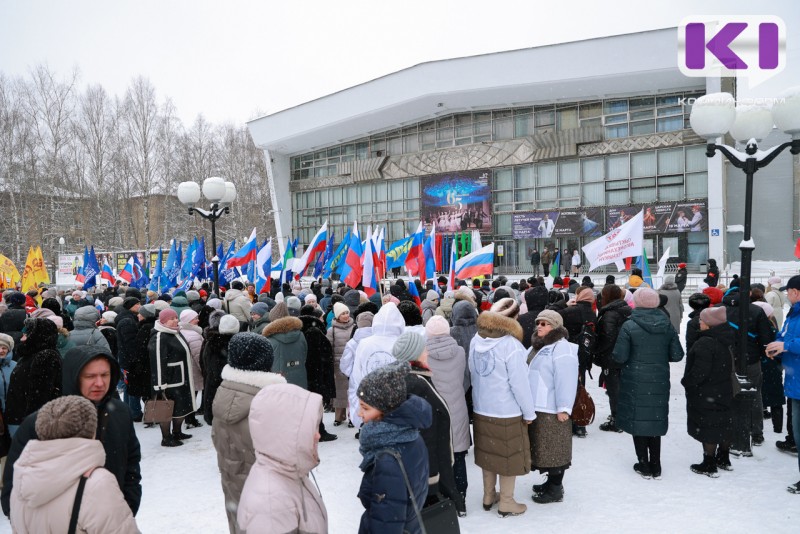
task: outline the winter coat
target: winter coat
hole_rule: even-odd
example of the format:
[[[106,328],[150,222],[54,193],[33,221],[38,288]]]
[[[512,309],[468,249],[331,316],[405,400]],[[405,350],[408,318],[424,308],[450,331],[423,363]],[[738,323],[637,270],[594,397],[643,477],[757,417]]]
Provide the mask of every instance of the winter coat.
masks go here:
[[[630,317],[632,310],[625,301],[620,299],[612,302],[600,308],[597,323],[595,352],[595,363],[604,369],[618,369],[621,367],[612,359],[612,354],[620,330],[624,322]]]
[[[345,324],[338,321],[333,321],[331,326],[327,331],[326,335],[332,346],[334,355],[334,371],[335,397],[333,401],[333,408],[347,408],[348,404],[347,398],[348,378],[342,371],[340,366],[345,349],[350,340],[352,331],[354,327],[353,319],[349,319]]]
[[[679,268],[675,276],[675,283],[679,291],[682,293],[686,285],[688,273],[686,268]]]
[[[539,313],[547,307],[548,301],[548,291],[546,287],[538,285],[526,291],[523,295],[526,304],[527,312],[520,314],[518,320],[523,329],[523,338],[522,343],[526,348],[530,348],[531,344],[531,339],[535,330],[535,320]]]
[[[22,335],[22,331],[27,314],[23,306],[10,306],[0,317],[0,333],[5,333],[13,338],[15,346],[19,345]]]
[[[139,508],[142,493],[140,463],[141,459],[140,445],[134,427],[129,407],[118,397],[116,387],[121,375],[118,363],[106,355],[111,371],[109,390],[97,405],[98,415],[98,426],[96,439],[101,442],[105,452],[105,461],[104,466],[115,478],[131,511],[135,515]],[[14,464],[29,441],[38,439],[35,428],[37,414],[35,413],[25,419],[14,436],[3,475],[2,504],[3,512],[8,516],[14,477]],[[80,395],[79,378],[81,371],[88,363],[99,355],[98,349],[90,346],[84,346],[75,349],[68,354],[63,363],[64,367],[62,390],[64,395]]]
[[[15,347],[14,355],[17,359],[17,364],[11,373],[6,398],[6,408],[4,414],[4,422],[8,425],[20,425],[25,418],[48,402],[60,396],[62,384],[62,359],[55,347],[58,334],[56,324],[47,319],[35,319],[33,330],[27,333],[27,339]]]
[[[117,340],[116,329],[110,324],[98,326],[98,328],[101,334],[105,339],[109,346],[112,355],[116,360],[118,356]]]
[[[662,285],[657,291],[659,294],[667,297],[667,303],[665,307],[669,315],[671,323],[676,332],[680,332],[683,314],[683,304],[681,296],[681,292],[676,284],[667,282]]]
[[[230,289],[225,293],[224,302],[227,311],[239,320],[240,323],[249,323],[250,319],[250,311],[252,307],[252,302],[248,296],[243,291],[235,289]]]
[[[790,304],[785,294],[776,288],[772,288],[766,292],[764,296],[767,303],[771,305],[774,311],[773,315],[776,321],[779,331],[782,327],[784,318],[784,306]]]
[[[270,323],[264,330],[264,335],[270,342],[273,348],[273,360],[272,371],[284,376],[288,383],[294,384],[305,389],[309,389],[309,380],[307,372],[307,362],[308,346],[302,331],[303,322],[298,318],[294,317],[284,317]]]
[[[73,348],[78,346],[87,345],[96,345],[101,348],[110,352],[111,349],[106,339],[96,325],[96,323],[100,318],[99,312],[93,307],[84,306],[76,310],[74,320],[74,328],[70,333],[69,339],[73,344]]]
[[[760,363],[761,359],[765,354],[764,347],[774,340],[774,333],[770,322],[763,310],[758,306],[751,303],[748,308],[749,314],[749,321],[747,351],[747,362],[748,366]],[[722,304],[727,308],[727,318],[729,323],[738,331],[739,319],[739,307],[738,292],[733,292],[724,295]]]
[[[464,498],[456,488],[453,466],[454,461],[451,428],[451,419],[447,404],[443,398],[435,388],[431,379],[431,372],[412,365],[412,372],[406,375],[406,384],[408,394],[417,396],[428,402],[432,410],[432,420],[431,425],[419,431],[425,443],[428,454],[428,495],[439,493],[454,501],[457,510],[465,510]]]
[[[785,352],[780,354],[783,367],[785,371],[784,386],[785,396],[791,399],[800,399],[800,302],[792,305],[782,328],[777,337],[777,341],[783,341]]]
[[[435,314],[443,317],[448,320],[451,325],[452,321],[451,317],[456,300],[452,298],[444,297],[440,301],[440,306],[436,309]]]
[[[400,463],[402,462],[418,507],[421,511],[426,498],[428,489],[428,455],[424,442],[418,431],[429,426],[432,420],[430,405],[419,397],[412,395],[394,411],[384,414],[382,422],[370,422],[361,430],[360,451],[364,458],[359,468],[364,472],[358,493],[358,497],[365,509],[359,525],[359,534],[397,534],[406,533],[417,534],[421,531],[414,508],[409,501],[410,497]],[[394,438],[401,434],[403,441]],[[373,428],[381,430],[376,433]]]
[[[617,363],[622,364],[618,405],[616,421],[618,428],[634,436],[664,436],[668,429],[669,394],[670,388],[670,372],[669,363],[680,361],[684,355],[678,337],[667,316],[658,309],[644,308],[636,308],[620,330],[612,356]]]
[[[533,251],[530,257],[530,264],[533,266],[538,266],[541,260],[541,254],[537,251]]]
[[[188,344],[178,330],[168,327],[156,321],[148,345],[151,370],[151,384],[156,395],[164,395],[169,400],[174,400],[173,417],[178,418],[183,417],[197,410],[194,393],[195,389],[193,378],[191,353]]]
[[[450,413],[450,420],[453,438],[453,452],[463,452],[468,450],[471,443],[470,439],[469,418],[465,397],[465,392],[463,378],[467,365],[464,349],[449,335],[429,336],[426,340],[426,347],[428,351],[428,366],[432,373],[433,385],[446,402]]]
[[[564,327],[568,333],[568,340],[572,343],[579,343],[582,332],[586,323],[597,324],[597,316],[590,302],[582,301],[574,304],[575,305],[567,306],[557,312],[563,317]],[[587,357],[587,361],[580,361],[581,373],[591,369],[592,363]]]
[[[427,299],[421,300],[422,318],[422,323],[424,327],[430,318],[435,315],[436,310],[438,307],[437,303]]]
[[[685,335],[685,345],[687,353],[691,348],[699,336],[700,330],[700,319],[699,321],[700,312],[694,310],[688,315],[689,319],[687,323]]]
[[[76,311],[82,307],[93,307],[93,302],[87,299],[79,299],[81,300],[70,299],[64,308],[64,310],[70,317],[74,318]]]
[[[483,312],[477,320],[478,332],[471,345],[469,357],[474,412],[484,416],[498,418],[508,418],[520,416],[529,421],[535,418],[534,404],[527,378],[527,351],[521,343],[522,328],[515,320],[493,312]]]
[[[299,316],[302,323],[302,332],[305,337],[307,346],[306,371],[309,391],[320,394],[327,403],[336,395],[334,377],[334,357],[333,348],[325,333],[325,327],[321,320],[313,316]]]
[[[223,369],[227,364],[228,345],[234,334],[220,334],[217,328],[208,328],[206,332],[206,337],[201,354],[201,363],[204,380],[204,386],[202,398],[203,416],[208,425],[213,423],[213,402],[219,387],[223,380],[221,374]]]
[[[10,383],[10,378],[13,371],[17,364],[17,362],[13,360],[13,353],[8,353],[4,358],[0,358],[0,412],[5,413],[6,400],[8,388]],[[4,456],[4,454],[0,453],[0,457]]]
[[[355,328],[350,339],[347,343],[344,350],[340,364],[340,371],[348,377],[348,381],[351,382],[350,377],[351,376],[355,359],[355,354],[359,343],[364,339],[372,335],[372,328],[370,327]],[[350,395],[348,391],[348,400]]]
[[[189,323],[180,323],[180,332],[188,344],[191,355],[192,363],[193,382],[196,391],[202,391],[204,385],[200,362],[201,353],[203,342],[203,330],[197,325],[193,325]]]
[[[175,296],[172,300],[170,304],[170,308],[175,311],[179,318],[183,311],[191,309],[189,306],[188,299],[182,296]]]
[[[134,357],[136,337],[137,331],[139,326],[137,316],[120,305],[117,309],[117,316],[114,321],[114,325],[117,333],[117,347],[118,351],[117,355],[121,368],[127,371],[130,365],[129,360]]]
[[[452,325],[450,330],[450,334],[459,346],[464,350],[465,358],[469,353],[470,345],[478,330],[477,325],[478,312],[471,303],[465,301],[460,301],[453,306]],[[464,390],[467,391],[471,385],[471,379],[468,367],[465,366],[464,385]]]
[[[150,365],[149,342],[151,334],[157,320],[154,316],[153,318],[147,318],[140,322],[135,338],[134,347],[129,349],[129,365],[127,371],[127,377],[128,395],[149,399],[152,394],[151,369]]]
[[[99,441],[83,438],[68,438],[45,441],[33,440],[25,448],[15,464],[14,487],[11,497],[13,513],[11,517],[12,530],[17,533],[65,532],[70,520],[78,484],[83,474],[90,472],[85,484],[78,518],[77,531],[89,534],[124,533],[139,533],[136,523],[112,474],[102,467],[105,460],[105,453]]]
[[[541,253],[541,261],[542,265],[549,265],[551,261],[552,257],[552,253],[548,250],[546,250]]]
[[[276,385],[270,387],[270,402],[261,402],[257,395],[250,410],[249,421],[254,446],[258,454],[245,484],[238,510],[238,525],[249,534],[268,534],[280,532],[293,532],[315,534],[328,533],[327,512],[319,491],[308,475],[319,463],[314,436],[317,432],[322,410],[322,398],[318,395],[307,392],[290,385]],[[282,425],[276,433],[275,421],[281,421]]]
[[[260,335],[262,334],[265,327],[269,324],[270,320],[268,314],[263,315],[258,321],[254,322],[250,328],[250,331],[256,333]]]
[[[725,323],[700,332],[697,340],[687,354],[685,370],[681,383],[686,391],[687,429],[690,436],[702,443],[714,443],[731,442],[732,418],[733,388],[732,384],[733,356],[731,351],[736,343],[735,332],[731,326]]]
[[[245,482],[252,466],[255,462],[255,456],[248,419],[252,400],[263,387],[279,384],[285,384],[286,380],[278,374],[260,371],[249,371],[238,369],[225,365],[221,373],[222,382],[217,390],[210,410],[213,414],[212,431],[212,441],[216,450],[229,525],[231,532],[239,532],[236,523],[237,509]]]
[[[709,260],[708,265],[707,274],[703,281],[711,287],[717,287],[719,280],[719,269],[716,264],[715,260]]]
[[[396,361],[392,353],[392,349],[397,338],[404,333],[405,322],[396,305],[389,303],[382,307],[373,319],[372,328],[372,335],[360,341],[356,350],[352,371],[350,375],[349,396],[350,421],[358,428],[361,424],[361,420],[358,414],[359,406],[357,390],[361,381],[368,373],[389,363]]]
[[[576,396],[578,380],[578,347],[566,339],[566,330],[562,328],[553,330],[541,341],[546,344],[535,354],[528,367],[528,379],[536,412],[542,412],[552,414],[563,412],[571,415]]]

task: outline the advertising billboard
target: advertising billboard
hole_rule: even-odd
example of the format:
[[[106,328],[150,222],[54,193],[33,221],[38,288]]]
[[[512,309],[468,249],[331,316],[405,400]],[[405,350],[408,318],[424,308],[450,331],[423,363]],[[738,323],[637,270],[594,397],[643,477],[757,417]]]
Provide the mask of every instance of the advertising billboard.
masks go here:
[[[420,216],[428,228],[434,221],[438,231],[449,233],[475,229],[487,233],[492,233],[491,192],[491,170],[476,170],[474,171],[460,171],[451,173],[425,176],[420,179],[421,195]]]

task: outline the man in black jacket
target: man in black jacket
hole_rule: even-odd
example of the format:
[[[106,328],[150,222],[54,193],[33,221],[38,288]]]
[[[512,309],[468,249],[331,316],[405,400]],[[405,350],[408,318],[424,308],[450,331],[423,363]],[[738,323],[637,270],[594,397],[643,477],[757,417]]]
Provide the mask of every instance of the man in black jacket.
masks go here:
[[[141,458],[140,447],[129,411],[116,394],[116,385],[121,375],[119,365],[108,351],[92,344],[70,349],[63,360],[63,372],[62,395],[80,395],[95,403],[98,411],[98,425],[96,439],[102,442],[106,455],[105,468],[115,476],[125,499],[135,516],[138,510],[142,496],[140,462]],[[14,464],[29,440],[38,438],[35,431],[35,423],[38,412],[33,412],[23,421],[13,439],[3,475],[3,487],[0,499],[5,516],[10,516],[10,498],[12,490]]]
[[[683,292],[687,282],[687,275],[688,275],[686,263],[678,263],[678,270],[675,276],[675,283],[680,291]]]
[[[130,371],[130,365],[135,359],[136,341],[139,324],[138,311],[142,304],[136,296],[130,296],[125,298],[122,305],[116,309],[117,315],[114,324],[116,330],[118,350],[117,354],[119,365],[123,373]],[[136,423],[142,420],[141,398],[127,394],[127,384],[123,383],[123,400],[128,405],[131,415]]]

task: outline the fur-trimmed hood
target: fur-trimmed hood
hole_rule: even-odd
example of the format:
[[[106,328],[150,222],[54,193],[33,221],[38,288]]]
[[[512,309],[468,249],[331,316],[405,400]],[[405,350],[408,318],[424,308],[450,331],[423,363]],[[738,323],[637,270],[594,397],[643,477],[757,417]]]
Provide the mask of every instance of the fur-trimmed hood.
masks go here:
[[[498,313],[488,311],[479,315],[477,322],[479,336],[485,338],[500,338],[508,335],[513,337],[522,343],[523,337],[523,330],[519,322],[514,319],[506,317]]]
[[[544,338],[539,338],[535,330],[531,340],[533,349],[538,352],[543,347],[553,344],[562,339],[569,339],[569,334],[565,327],[562,326],[551,330]]]
[[[298,318],[294,317],[284,317],[271,322],[263,329],[263,334],[266,338],[277,334],[288,333],[294,331],[301,331],[304,323]]]

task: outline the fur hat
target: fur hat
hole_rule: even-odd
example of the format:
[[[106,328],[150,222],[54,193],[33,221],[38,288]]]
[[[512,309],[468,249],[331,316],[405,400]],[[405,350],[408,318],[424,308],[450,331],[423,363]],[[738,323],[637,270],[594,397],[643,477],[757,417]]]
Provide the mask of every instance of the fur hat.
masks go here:
[[[503,298],[494,302],[489,311],[496,312],[509,318],[516,318],[519,313],[519,306],[514,298],[506,297],[508,298]]]
[[[77,395],[70,395],[57,398],[47,403],[39,409],[35,424],[35,430],[39,440],[43,441],[76,437],[90,439],[94,439],[97,431],[97,408],[92,402],[85,398]]]
[[[146,319],[156,317],[157,313],[156,306],[152,303],[140,307],[138,313]]]
[[[108,302],[108,306],[111,310],[123,304],[124,300],[122,297],[116,296],[117,297],[112,297]]]
[[[449,335],[450,331],[450,326],[447,320],[443,316],[435,315],[430,318],[425,326],[425,331],[428,336],[434,336]]]
[[[711,305],[711,300],[707,294],[701,293],[695,293],[689,297],[688,302],[689,306],[695,311],[701,311]]]
[[[237,290],[243,290],[245,289],[244,284],[240,281],[236,280],[238,281],[234,281],[231,285],[231,288]]]
[[[551,325],[555,329],[563,327],[563,319],[561,315],[557,312],[553,310],[543,310],[537,315],[536,320],[537,322],[541,320],[545,321]]]
[[[347,312],[348,314],[351,310],[344,304],[340,302],[338,302],[333,305],[334,317],[337,318],[343,313]]]
[[[240,329],[240,325],[238,320],[232,315],[228,314],[223,316],[220,320],[218,331],[222,334],[234,334],[238,333]]]
[[[198,313],[196,311],[189,309],[185,309],[180,314],[180,322],[185,323],[189,323],[193,320],[198,317]]]
[[[400,362],[396,362],[381,367],[367,374],[360,382],[357,393],[360,400],[384,413],[391,412],[402,404],[407,399],[406,375],[409,369],[407,364]]]
[[[290,316],[286,302],[279,302],[269,313],[269,319],[271,323],[279,319]]]
[[[701,311],[700,316],[700,321],[701,321],[710,327],[718,326],[727,322],[727,309],[723,306],[718,307],[710,307]]]
[[[224,311],[220,310],[213,310],[209,315],[208,321],[209,327],[219,330],[220,323],[222,318],[226,315]],[[237,322],[237,332],[238,330],[238,320]]]
[[[371,327],[375,315],[371,312],[363,312],[357,315],[356,324],[358,328],[364,328]]]
[[[400,335],[397,339],[392,349],[392,354],[396,360],[403,362],[416,361],[425,349],[425,340],[423,336],[415,332],[407,331]]]
[[[268,305],[262,302],[257,302],[251,307],[250,314],[253,315],[258,315],[260,318],[268,314]]]
[[[233,368],[248,371],[262,371],[267,372],[271,371],[273,362],[273,349],[271,343],[262,335],[252,332],[241,332],[234,335],[230,340],[228,347],[228,365]]]
[[[426,300],[431,301],[435,301],[440,299],[439,294],[434,290],[429,290],[426,295]]]
[[[420,309],[414,302],[408,301],[401,301],[397,308],[404,320],[405,326],[415,326],[422,325],[422,317]]]
[[[7,348],[9,352],[13,351],[14,347],[14,341],[12,337],[4,333],[0,333],[0,346],[3,346]]]
[[[644,287],[640,287],[634,294],[634,301],[637,308],[657,308],[660,303],[659,294],[653,289]]]
[[[132,296],[129,296],[124,299],[123,303],[123,307],[128,310],[130,310],[136,305],[141,303],[140,299]]]
[[[606,276],[605,284],[615,284],[615,276],[610,274]]]

